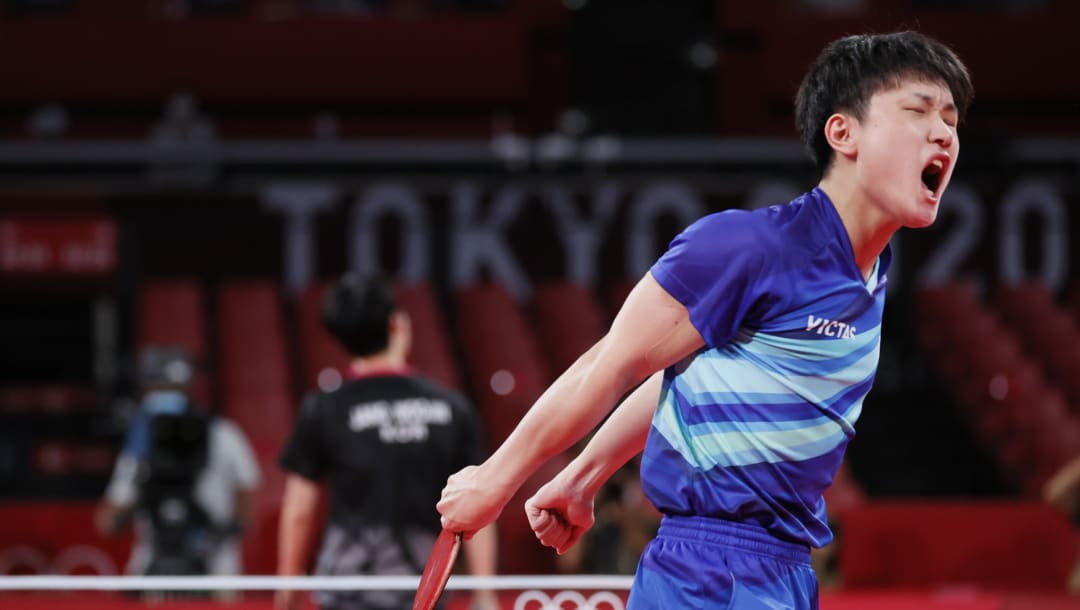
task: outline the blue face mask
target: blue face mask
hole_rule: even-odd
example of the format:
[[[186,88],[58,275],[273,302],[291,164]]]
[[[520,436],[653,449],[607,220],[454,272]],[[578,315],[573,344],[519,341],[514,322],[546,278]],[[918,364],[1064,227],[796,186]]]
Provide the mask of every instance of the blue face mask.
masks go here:
[[[143,399],[143,408],[146,413],[155,415],[162,414],[169,414],[171,415],[183,413],[188,407],[188,400],[184,393],[174,390],[156,390],[147,393]]]

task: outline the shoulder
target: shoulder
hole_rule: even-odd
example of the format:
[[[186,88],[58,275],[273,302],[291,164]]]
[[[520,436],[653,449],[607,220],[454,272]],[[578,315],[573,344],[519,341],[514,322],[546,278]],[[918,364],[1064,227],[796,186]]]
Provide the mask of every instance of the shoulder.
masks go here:
[[[216,442],[232,445],[239,444],[247,444],[247,439],[243,430],[235,421],[223,416],[213,416],[210,421],[209,431],[212,439]]]
[[[722,269],[732,272],[737,269],[740,277],[751,278],[759,274],[782,246],[774,218],[765,211],[728,210],[705,216],[690,225],[671,242],[668,249],[653,268],[654,275],[666,288],[668,275],[685,282],[703,281],[710,284],[714,279],[713,274]]]
[[[694,238],[700,240],[708,247],[734,255],[758,258],[764,264],[803,257],[819,249],[832,234],[823,229],[822,202],[815,197],[813,192],[808,192],[789,202],[776,204],[750,211],[737,209],[707,215],[686,230]]]
[[[737,209],[728,210],[707,215],[689,226],[680,237],[684,241],[691,243],[698,248],[732,252],[752,256],[770,252],[781,245],[780,229],[784,222],[783,216],[771,207],[752,211]]]

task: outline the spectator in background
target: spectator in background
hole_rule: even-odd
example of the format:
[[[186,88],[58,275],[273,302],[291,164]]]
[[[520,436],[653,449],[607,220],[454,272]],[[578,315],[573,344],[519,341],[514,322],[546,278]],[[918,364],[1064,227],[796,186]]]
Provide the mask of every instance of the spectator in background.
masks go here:
[[[211,415],[194,404],[189,394],[195,368],[181,349],[149,348],[139,355],[139,381],[142,393],[139,409],[132,419],[103,501],[96,514],[97,529],[104,535],[113,535],[133,520],[137,534],[127,570],[131,574],[197,574],[230,575],[243,573],[239,539],[252,518],[261,475],[248,441],[236,425],[223,417]]]
[[[1065,464],[1046,482],[1044,489],[1044,498],[1047,503],[1061,512],[1080,530],[1080,455]],[[1067,584],[1068,591],[1073,594],[1080,594],[1080,557],[1078,557],[1069,577]]]
[[[279,531],[278,573],[287,576],[305,574],[318,524],[319,482],[329,481],[330,519],[323,533],[315,571],[321,575],[419,575],[441,528],[435,504],[448,475],[467,465],[479,463],[484,457],[481,430],[472,406],[463,398],[415,374],[406,364],[412,341],[409,315],[396,307],[390,284],[379,278],[347,274],[325,294],[322,313],[324,325],[352,357],[346,382],[335,391],[310,393],[304,398],[293,433],[279,461],[287,472]],[[375,591],[319,593],[316,599],[324,610],[382,610],[411,608],[412,593]],[[464,544],[468,571],[475,575],[494,575],[496,546],[494,527],[489,527]],[[299,591],[280,591],[275,601],[278,610],[292,610],[303,605]],[[499,607],[492,591],[481,591],[473,595],[473,607],[488,610]]]

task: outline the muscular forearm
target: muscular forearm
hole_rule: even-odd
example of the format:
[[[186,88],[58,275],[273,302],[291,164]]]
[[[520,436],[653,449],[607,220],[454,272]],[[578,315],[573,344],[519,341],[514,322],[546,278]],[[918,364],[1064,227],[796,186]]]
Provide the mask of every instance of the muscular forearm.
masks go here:
[[[618,400],[645,378],[691,355],[705,344],[689,318],[686,308],[664,291],[650,275],[646,275],[631,293],[608,333],[565,372],[536,402],[508,438],[484,464],[468,467],[449,477],[438,505],[444,527],[469,534],[495,520],[512,495],[542,464],[586,435],[607,415]],[[634,417],[620,416],[617,421],[625,421],[626,429],[619,429],[613,441],[631,443],[626,459],[639,449],[647,433],[648,412],[638,411],[641,406],[635,399]]]
[[[488,461],[493,465],[484,475],[491,475],[493,481],[514,490],[543,463],[579,440],[607,415],[617,401],[642,380],[689,355],[704,345],[685,308],[664,291],[650,275],[646,275],[631,293],[606,336],[580,358],[541,396],[507,440]]]
[[[602,363],[604,346],[602,341],[587,352],[550,386],[535,403],[509,437],[491,457],[485,466],[492,474],[496,483],[507,487],[511,494],[541,465],[579,440],[596,426],[622,396],[640,380],[631,374],[607,369]]]
[[[571,485],[577,486],[590,496],[594,496],[603,484],[628,461],[644,449],[660,392],[664,372],[657,372],[643,383],[627,398],[596,433],[581,453],[565,468],[564,473]]]
[[[560,555],[567,552],[594,523],[594,504],[596,494],[605,481],[634,455],[643,449],[659,394],[663,373],[656,373],[632,393],[592,438],[584,450],[554,478],[538,490],[525,504],[526,513],[532,528],[542,544],[553,547]]]

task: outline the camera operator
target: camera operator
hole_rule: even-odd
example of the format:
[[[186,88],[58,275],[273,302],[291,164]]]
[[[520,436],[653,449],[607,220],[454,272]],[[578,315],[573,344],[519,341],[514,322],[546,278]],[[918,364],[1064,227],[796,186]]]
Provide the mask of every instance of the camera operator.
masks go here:
[[[128,574],[230,575],[243,573],[239,539],[253,515],[260,474],[250,446],[242,431],[228,419],[207,413],[192,402],[189,391],[195,370],[182,350],[170,348],[148,348],[139,357],[140,406],[131,421],[110,482],[95,519],[100,533],[110,536],[134,522],[135,540],[127,568]]]

